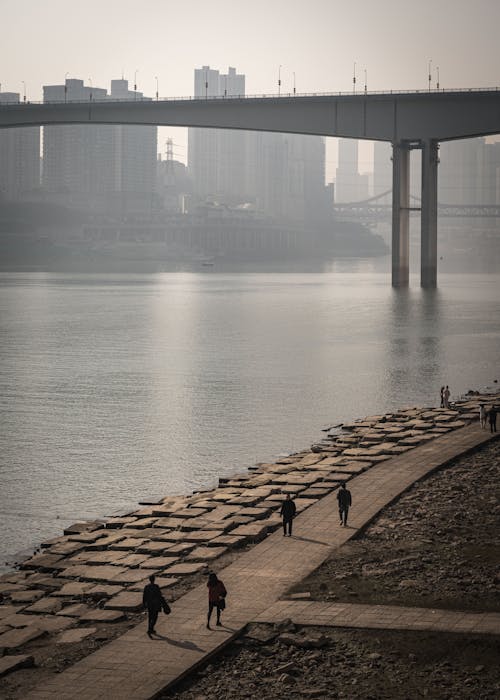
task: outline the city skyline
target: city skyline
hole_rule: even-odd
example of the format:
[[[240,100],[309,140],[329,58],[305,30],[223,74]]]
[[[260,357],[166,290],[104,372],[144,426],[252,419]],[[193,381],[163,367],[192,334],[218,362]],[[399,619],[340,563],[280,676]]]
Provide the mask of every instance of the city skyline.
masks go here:
[[[439,79],[440,87],[495,87],[500,81],[497,68],[500,56],[496,33],[500,18],[500,5],[493,0],[479,0],[475,3],[423,0],[416,9],[412,3],[383,0],[376,4],[367,1],[351,6],[323,0],[289,3],[279,0],[271,4],[257,0],[249,7],[218,0],[207,5],[192,0],[176,6],[152,0],[146,1],[139,10],[133,2],[110,0],[104,4],[90,0],[84,4],[57,0],[42,4],[29,0],[18,3],[8,0],[3,3],[3,24],[12,30],[3,34],[0,50],[0,83],[2,91],[17,92],[31,100],[42,100],[42,85],[63,84],[65,77],[78,78],[99,87],[106,87],[112,78],[123,76],[147,96],[185,96],[194,94],[193,69],[206,64],[223,72],[231,65],[246,76],[246,94],[273,93],[284,92],[320,92],[352,90],[356,67],[356,90],[363,91],[366,77],[368,90],[427,89],[429,69],[433,88]],[[187,163],[187,130],[161,127],[159,144],[173,137],[179,159]],[[333,178],[337,164],[337,143],[327,140],[327,179]],[[371,169],[372,148],[360,147],[361,170]]]

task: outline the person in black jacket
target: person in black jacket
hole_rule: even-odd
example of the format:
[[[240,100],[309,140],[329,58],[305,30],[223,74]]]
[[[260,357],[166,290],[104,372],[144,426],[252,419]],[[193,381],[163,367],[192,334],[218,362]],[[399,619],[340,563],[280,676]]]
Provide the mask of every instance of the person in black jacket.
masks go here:
[[[339,510],[340,524],[346,527],[347,521],[349,508],[352,503],[352,499],[350,491],[346,487],[345,482],[341,482],[341,487],[337,493],[337,497]]]
[[[497,430],[497,408],[494,404],[489,411],[488,415],[489,419],[490,428],[490,432],[496,432]]]
[[[153,574],[149,576],[150,583],[145,586],[143,593],[143,606],[148,610],[148,636],[151,637],[155,632],[155,626],[160,610],[164,609],[167,605],[160,588],[155,582],[155,577]]]
[[[292,527],[293,519],[296,513],[296,506],[294,502],[291,498],[290,494],[287,494],[286,498],[283,502],[281,507],[280,514],[283,519],[283,535],[286,536],[288,529],[288,535],[291,536],[292,534]]]

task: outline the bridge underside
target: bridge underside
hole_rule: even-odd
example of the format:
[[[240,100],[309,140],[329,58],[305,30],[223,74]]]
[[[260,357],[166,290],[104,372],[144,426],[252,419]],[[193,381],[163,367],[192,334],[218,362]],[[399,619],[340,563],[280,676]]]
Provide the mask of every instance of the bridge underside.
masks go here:
[[[409,159],[412,148],[422,149],[421,264],[421,286],[436,287],[437,275],[437,155],[439,141],[483,136],[500,133],[500,90],[482,90],[477,91],[433,91],[418,93],[292,96],[249,98],[116,102],[111,101],[74,103],[18,104],[0,106],[0,128],[52,124],[136,124],[271,131],[361,139],[391,141],[393,148],[392,284],[397,287],[409,285],[409,213],[411,209],[409,191]]]

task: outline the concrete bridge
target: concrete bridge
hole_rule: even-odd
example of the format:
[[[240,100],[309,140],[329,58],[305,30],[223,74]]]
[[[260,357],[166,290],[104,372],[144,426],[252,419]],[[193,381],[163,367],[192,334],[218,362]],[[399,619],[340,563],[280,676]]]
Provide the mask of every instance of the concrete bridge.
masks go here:
[[[500,89],[473,90],[363,94],[265,96],[192,98],[155,101],[97,101],[35,104],[21,103],[0,106],[0,128],[56,124],[133,124],[254,130],[388,141],[393,145],[392,238],[392,286],[407,286],[409,281],[409,221],[410,207],[409,170],[411,149],[422,150],[421,263],[421,286],[435,287],[437,282],[437,182],[439,141],[500,134]]]

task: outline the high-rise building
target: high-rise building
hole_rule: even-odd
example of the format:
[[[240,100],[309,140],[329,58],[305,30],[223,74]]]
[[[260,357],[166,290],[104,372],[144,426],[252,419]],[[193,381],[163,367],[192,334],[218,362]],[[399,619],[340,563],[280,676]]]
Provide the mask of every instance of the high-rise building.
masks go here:
[[[122,212],[131,210],[150,211],[155,186],[156,170],[156,127],[145,126],[85,125],[52,125],[44,127],[43,150],[43,189],[68,204],[91,207],[99,211]],[[84,85],[83,80],[67,79],[64,85],[44,86],[44,102],[81,100],[132,99],[145,99],[142,94],[130,91],[126,80],[112,80],[110,96],[105,89]]]
[[[21,128],[0,129],[0,200],[21,200],[40,187],[40,129],[36,127],[25,127]],[[0,96],[0,103],[20,102],[20,93],[2,92]]]
[[[392,191],[392,147],[389,142],[381,141],[374,142],[373,177],[373,195],[378,196]]]
[[[337,202],[352,202],[361,199],[359,189],[360,189],[358,165],[358,141],[355,139],[339,139],[338,144],[338,166],[336,171],[335,190],[335,197]]]
[[[245,192],[245,178],[244,163],[246,147],[246,134],[236,130],[190,128],[188,134],[188,164],[193,181],[195,194],[202,199],[210,198],[220,201],[242,200]],[[237,74],[235,68],[229,67],[227,74],[222,74],[208,66],[204,66],[200,69],[196,69],[194,77],[194,96],[200,98],[245,96],[245,75]]]
[[[284,217],[302,221],[317,217],[324,212],[326,202],[324,178],[325,174],[325,145],[322,137],[275,133],[216,129],[190,129],[188,163],[195,194],[201,200],[211,199],[226,204],[252,203],[259,211],[274,217]],[[245,92],[245,76],[237,73],[235,68],[229,68],[227,74],[222,74],[206,65],[195,71],[194,81],[195,97],[202,98],[243,96]]]
[[[156,178],[157,136],[157,126],[121,125],[113,126],[113,192],[121,194],[123,201],[128,209],[141,208],[148,209],[151,205],[151,198],[155,190]],[[129,90],[127,79],[111,80],[111,90],[110,99],[127,99],[132,100],[136,98],[147,99],[140,93]]]

